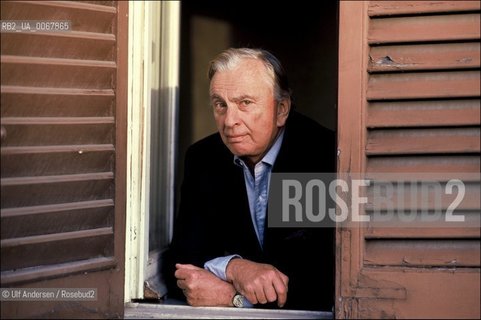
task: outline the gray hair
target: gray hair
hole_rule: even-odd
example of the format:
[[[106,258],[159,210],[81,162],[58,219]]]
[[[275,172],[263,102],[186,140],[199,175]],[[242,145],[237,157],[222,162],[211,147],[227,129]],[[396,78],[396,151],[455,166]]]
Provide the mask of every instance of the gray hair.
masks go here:
[[[274,55],[267,51],[262,49],[238,48],[229,48],[221,53],[210,62],[208,73],[209,80],[211,81],[216,72],[231,70],[237,66],[242,59],[257,59],[263,62],[272,81],[274,88],[274,95],[276,100],[279,101],[283,99],[291,99],[291,91],[289,87],[286,73],[279,60]]]

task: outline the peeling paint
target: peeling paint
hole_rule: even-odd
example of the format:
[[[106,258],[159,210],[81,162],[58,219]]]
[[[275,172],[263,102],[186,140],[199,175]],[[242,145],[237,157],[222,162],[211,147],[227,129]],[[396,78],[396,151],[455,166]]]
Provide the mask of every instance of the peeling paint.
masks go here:
[[[456,60],[457,61],[461,63],[469,63],[474,59],[470,58],[464,58]]]

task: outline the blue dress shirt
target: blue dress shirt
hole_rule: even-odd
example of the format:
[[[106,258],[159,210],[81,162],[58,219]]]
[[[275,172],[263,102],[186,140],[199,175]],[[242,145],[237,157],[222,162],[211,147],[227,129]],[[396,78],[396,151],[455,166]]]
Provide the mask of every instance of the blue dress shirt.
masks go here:
[[[284,128],[281,128],[280,132],[274,143],[262,160],[255,165],[253,175],[247,165],[240,157],[234,155],[234,163],[243,168],[243,170],[251,217],[259,243],[263,247],[266,213],[270,178],[273,166],[280,150],[284,135]],[[222,280],[226,281],[226,268],[231,259],[235,257],[242,258],[238,255],[235,254],[216,258],[208,261],[204,264],[204,268],[210,271]]]

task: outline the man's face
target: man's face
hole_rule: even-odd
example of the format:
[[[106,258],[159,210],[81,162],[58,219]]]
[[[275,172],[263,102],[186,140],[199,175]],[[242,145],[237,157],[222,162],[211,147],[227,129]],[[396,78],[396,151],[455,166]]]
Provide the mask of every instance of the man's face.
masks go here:
[[[232,153],[240,157],[244,157],[253,164],[261,160],[274,141],[280,127],[284,126],[289,110],[289,101],[275,102],[273,84],[262,61],[251,59],[244,59],[232,70],[217,72],[212,79],[210,85],[210,96],[217,127],[224,143]]]

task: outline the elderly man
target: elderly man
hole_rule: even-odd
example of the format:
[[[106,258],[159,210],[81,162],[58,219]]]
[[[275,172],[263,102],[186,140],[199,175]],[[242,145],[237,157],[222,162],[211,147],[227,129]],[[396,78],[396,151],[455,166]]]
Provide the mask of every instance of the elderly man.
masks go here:
[[[188,303],[194,306],[279,307],[314,310],[331,310],[333,303],[334,254],[332,229],[323,228],[268,228],[266,217],[269,213],[267,202],[271,172],[335,172],[335,138],[332,132],[291,109],[291,96],[285,72],[276,57],[264,50],[242,48],[225,50],[211,62],[209,71],[211,103],[218,132],[192,145],[186,155],[180,209],[167,266],[167,275],[171,280],[170,294],[174,295],[181,290]]]

